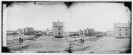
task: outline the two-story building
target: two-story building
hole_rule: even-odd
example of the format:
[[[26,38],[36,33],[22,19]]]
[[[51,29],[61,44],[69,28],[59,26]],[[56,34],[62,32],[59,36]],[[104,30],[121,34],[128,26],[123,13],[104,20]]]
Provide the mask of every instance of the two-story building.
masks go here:
[[[130,23],[114,23],[114,24],[113,28],[114,26],[113,31],[115,37],[130,37],[131,35],[131,27]]]
[[[63,22],[58,22],[60,21],[56,22],[53,22],[53,36],[56,37],[63,37],[64,35],[64,30],[63,29],[64,25],[63,27]]]

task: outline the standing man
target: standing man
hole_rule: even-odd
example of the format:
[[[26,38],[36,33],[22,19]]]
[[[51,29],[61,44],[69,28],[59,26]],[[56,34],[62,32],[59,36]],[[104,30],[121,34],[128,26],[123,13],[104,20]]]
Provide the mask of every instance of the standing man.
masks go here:
[[[19,43],[23,43],[23,37],[22,33],[19,32],[19,38],[20,36],[19,41]]]
[[[81,40],[81,43],[84,43],[84,36],[82,36],[80,40]]]

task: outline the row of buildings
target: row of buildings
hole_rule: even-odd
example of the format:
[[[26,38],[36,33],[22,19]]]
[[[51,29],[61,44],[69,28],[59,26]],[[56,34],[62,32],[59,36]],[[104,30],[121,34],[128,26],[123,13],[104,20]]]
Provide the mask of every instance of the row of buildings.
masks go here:
[[[113,25],[113,29],[108,29],[107,32],[104,32],[96,31],[92,28],[88,28],[81,30],[80,30],[76,32],[71,32],[71,34],[75,34],[74,33],[83,35],[87,36],[100,35],[106,35],[110,37],[131,37],[131,23],[127,22],[129,23],[114,23]]]
[[[91,36],[95,34],[95,30],[92,28],[85,28],[87,29],[79,30],[80,34],[88,36]]]
[[[19,34],[28,35],[34,35],[40,33],[44,33],[44,31],[37,30],[33,30],[35,29],[31,27],[25,27],[27,28],[20,29],[20,28],[17,30],[11,30],[13,31],[9,30],[7,31],[7,35],[21,35]]]
[[[63,23],[64,22],[58,22],[60,21],[56,22],[53,22],[53,27],[52,28],[48,28],[44,31],[34,30],[35,29],[31,27],[27,27],[22,29],[19,28],[18,30],[10,31],[11,30],[7,31],[7,35],[12,35],[13,34],[14,35],[18,35],[22,34],[27,35],[34,35],[40,33],[44,34],[48,36],[61,37],[62,37],[66,34],[63,33],[65,33],[63,29],[64,28]],[[16,34],[14,34],[14,33],[15,33]]]
[[[51,36],[58,37],[62,37],[67,35],[71,35],[75,36],[79,35],[92,36],[103,32],[98,32],[96,31],[92,28],[88,28],[81,30],[73,32],[66,32],[62,29],[64,29],[63,22],[58,22],[60,21],[56,22],[53,22],[53,27],[51,28],[47,28],[46,31],[46,35]]]
[[[76,32],[71,32],[68,34],[78,34],[82,35],[91,36],[99,34],[107,34],[107,36],[123,37],[130,37],[131,35],[131,23],[114,23],[113,28],[114,29],[108,29],[106,33],[104,32],[100,32],[96,31],[92,28],[88,28],[81,30],[80,30]],[[7,31],[7,34],[13,33],[14,34],[22,34],[29,35],[33,35],[37,33],[44,33],[49,36],[62,37],[64,36],[66,32],[64,32],[63,27],[64,29],[63,22],[58,22],[60,21],[56,22],[53,22],[53,27],[51,28],[47,28],[46,31],[33,30],[35,29],[31,27],[27,27],[22,29],[18,28],[20,29],[13,31]]]
[[[51,28],[47,28],[46,33],[46,35],[51,36],[58,37],[62,37],[68,35],[75,35],[73,36],[79,35],[83,35],[90,36],[95,35],[96,32],[95,31],[93,28],[89,28],[82,30],[80,30],[76,32],[65,32],[64,29],[63,22],[58,22],[60,21],[56,22],[53,22],[53,27]]]

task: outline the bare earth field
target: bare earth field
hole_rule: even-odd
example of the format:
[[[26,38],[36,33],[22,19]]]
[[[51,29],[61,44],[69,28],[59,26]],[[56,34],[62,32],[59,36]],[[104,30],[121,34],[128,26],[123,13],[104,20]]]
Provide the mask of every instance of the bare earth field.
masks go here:
[[[72,53],[118,53],[124,51],[126,51],[128,48],[130,44],[130,40],[129,38],[117,39],[113,37],[105,37],[107,36],[100,38],[99,39],[95,38],[85,38],[85,41],[86,42],[82,43],[77,42],[77,44],[73,44],[71,48]],[[29,53],[33,52],[36,53],[34,52],[43,53],[69,53],[66,51],[64,51],[70,47],[68,40],[67,42],[66,39],[67,38],[55,38],[51,36],[41,36],[41,37],[34,41],[29,40],[23,41],[25,42],[21,44],[23,45],[16,45],[12,47],[9,48],[13,49],[17,49],[12,51],[13,52],[18,52]],[[93,41],[94,40],[96,41]]]

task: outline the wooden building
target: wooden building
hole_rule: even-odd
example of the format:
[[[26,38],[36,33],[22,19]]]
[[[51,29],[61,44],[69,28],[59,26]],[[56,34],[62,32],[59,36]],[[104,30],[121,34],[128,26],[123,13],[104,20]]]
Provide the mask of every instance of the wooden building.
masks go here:
[[[114,27],[113,32],[114,30],[114,36],[117,37],[130,37],[131,35],[131,30],[130,23],[114,23]]]
[[[58,38],[62,38],[64,35],[63,26],[63,22],[58,22],[60,21],[56,22],[53,22],[53,36]]]

